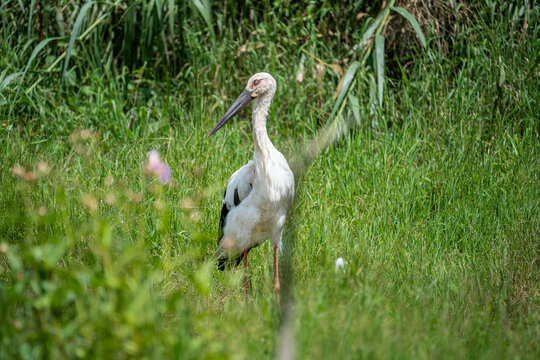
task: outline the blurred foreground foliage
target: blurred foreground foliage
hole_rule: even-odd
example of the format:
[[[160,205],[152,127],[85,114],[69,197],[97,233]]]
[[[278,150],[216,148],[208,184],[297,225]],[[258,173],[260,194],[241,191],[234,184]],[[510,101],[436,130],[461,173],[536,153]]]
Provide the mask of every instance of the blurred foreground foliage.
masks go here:
[[[170,216],[167,206],[162,199],[175,189],[164,187],[152,180],[145,182],[143,192],[134,192],[125,179],[104,178],[99,190],[94,190],[92,194],[76,191],[81,184],[66,182],[57,171],[42,161],[33,169],[26,169],[20,166],[14,167],[12,173],[15,182],[8,184],[14,189],[7,201],[2,202],[2,219],[0,223],[0,267],[0,305],[3,315],[0,325],[1,358],[120,358],[131,357],[162,358],[172,354],[183,354],[184,358],[196,357],[196,349],[205,341],[199,337],[196,341],[192,329],[193,317],[182,300],[186,287],[179,286],[169,291],[165,290],[173,272],[199,251],[194,246],[191,253],[174,255],[175,251],[168,237]],[[207,295],[209,286],[208,267],[204,267],[190,279],[179,278],[180,283],[187,282],[202,295]],[[79,143],[73,145],[77,152],[82,152],[84,167],[92,167],[92,161],[86,152],[92,145]],[[181,213],[190,222],[189,208]]]

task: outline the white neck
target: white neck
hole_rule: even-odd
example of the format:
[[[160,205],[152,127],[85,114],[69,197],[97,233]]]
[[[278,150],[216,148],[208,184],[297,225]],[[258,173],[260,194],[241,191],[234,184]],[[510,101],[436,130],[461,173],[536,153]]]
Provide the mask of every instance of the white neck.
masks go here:
[[[270,152],[277,151],[268,136],[266,126],[266,119],[268,112],[274,93],[272,92],[268,92],[255,100],[253,111],[253,134],[255,146],[255,152],[254,156],[256,162],[260,156],[260,158],[263,162],[270,158]]]

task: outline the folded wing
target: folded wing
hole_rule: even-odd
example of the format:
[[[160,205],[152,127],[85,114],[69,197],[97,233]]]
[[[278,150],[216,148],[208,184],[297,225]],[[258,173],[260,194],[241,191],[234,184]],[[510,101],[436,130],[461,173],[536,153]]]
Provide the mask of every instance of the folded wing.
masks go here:
[[[226,263],[229,259],[229,253],[222,248],[221,243],[223,239],[224,231],[227,222],[227,218],[229,211],[240,204],[252,192],[253,182],[255,175],[255,165],[254,161],[250,161],[245,165],[243,166],[234,173],[229,180],[223,199],[219,227],[218,244],[218,248],[216,255],[219,263],[218,268],[223,271]],[[240,263],[243,257],[242,253],[240,256],[236,257],[234,264],[236,266]]]

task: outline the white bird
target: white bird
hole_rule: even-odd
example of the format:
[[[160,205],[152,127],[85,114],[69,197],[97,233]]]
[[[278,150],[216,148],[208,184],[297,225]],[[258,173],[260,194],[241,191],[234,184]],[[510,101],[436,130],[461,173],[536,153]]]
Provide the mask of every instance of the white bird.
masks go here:
[[[246,297],[249,286],[247,279],[247,254],[253,248],[261,244],[267,239],[271,240],[274,250],[274,287],[279,297],[280,288],[278,266],[278,253],[286,217],[291,207],[294,195],[294,177],[284,156],[274,146],[267,135],[266,122],[269,108],[276,89],[276,80],[269,73],[257,73],[250,78],[245,89],[208,135],[212,135],[229,121],[254,99],[253,118],[254,159],[235,172],[229,179],[222,204],[217,254],[220,270],[224,269],[226,263],[231,262],[236,266],[244,259],[244,277],[243,281]]]
[[[336,273],[340,271],[344,271],[345,270],[345,266],[349,263],[346,261],[341,257],[340,257],[335,260],[335,271]]]

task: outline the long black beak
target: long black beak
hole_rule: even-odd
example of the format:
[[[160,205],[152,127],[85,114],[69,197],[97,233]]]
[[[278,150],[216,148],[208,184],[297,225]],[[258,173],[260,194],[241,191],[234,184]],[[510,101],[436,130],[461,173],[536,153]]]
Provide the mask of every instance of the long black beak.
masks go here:
[[[248,90],[244,90],[239,96],[226,113],[218,122],[214,128],[210,132],[207,136],[208,138],[212,135],[222,127],[228,122],[236,115],[254,99],[251,94]]]

